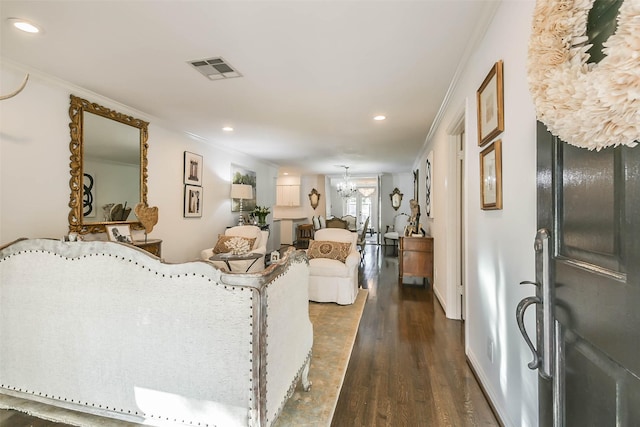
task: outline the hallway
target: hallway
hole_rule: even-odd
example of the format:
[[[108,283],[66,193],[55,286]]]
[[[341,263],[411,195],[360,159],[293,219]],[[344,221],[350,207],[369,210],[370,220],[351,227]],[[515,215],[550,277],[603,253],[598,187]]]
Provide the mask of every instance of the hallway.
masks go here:
[[[466,361],[464,350],[464,323],[447,319],[431,289],[410,284],[412,279],[407,279],[402,287],[398,285],[398,261],[390,247],[366,245],[365,265],[360,270],[361,286],[370,290],[332,423],[334,427],[346,426],[495,426],[499,425]]]

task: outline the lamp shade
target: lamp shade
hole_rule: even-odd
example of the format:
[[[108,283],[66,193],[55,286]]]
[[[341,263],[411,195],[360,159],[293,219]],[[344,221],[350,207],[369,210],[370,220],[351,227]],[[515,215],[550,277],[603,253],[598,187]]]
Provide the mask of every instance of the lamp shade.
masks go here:
[[[251,185],[243,184],[231,184],[231,198],[238,199],[253,199],[253,188]]]

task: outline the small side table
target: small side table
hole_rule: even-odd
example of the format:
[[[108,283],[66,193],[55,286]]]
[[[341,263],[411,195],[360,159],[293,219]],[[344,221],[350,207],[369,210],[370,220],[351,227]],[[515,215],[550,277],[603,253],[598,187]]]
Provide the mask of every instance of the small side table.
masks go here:
[[[254,265],[256,261],[265,255],[258,253],[251,253],[240,255],[234,255],[230,253],[222,253],[220,254],[216,254],[210,257],[209,260],[214,261],[221,261],[225,263],[229,271],[233,273],[233,271],[229,262],[232,261],[238,261],[242,260],[244,261],[249,260],[253,260],[244,272],[248,272],[250,268]]]

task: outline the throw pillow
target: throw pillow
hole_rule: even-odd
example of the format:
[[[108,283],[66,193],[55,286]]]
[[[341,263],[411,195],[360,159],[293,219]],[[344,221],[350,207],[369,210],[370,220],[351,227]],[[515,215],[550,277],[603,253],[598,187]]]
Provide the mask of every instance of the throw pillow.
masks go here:
[[[232,252],[240,254],[249,252],[253,246],[255,238],[248,238],[237,236],[233,236],[219,235],[218,241],[216,243],[213,249],[213,253],[215,254]]]
[[[347,242],[321,241],[310,240],[309,247],[307,251],[307,255],[309,259],[318,258],[325,258],[337,260],[344,263],[350,252],[351,247],[351,243]]]

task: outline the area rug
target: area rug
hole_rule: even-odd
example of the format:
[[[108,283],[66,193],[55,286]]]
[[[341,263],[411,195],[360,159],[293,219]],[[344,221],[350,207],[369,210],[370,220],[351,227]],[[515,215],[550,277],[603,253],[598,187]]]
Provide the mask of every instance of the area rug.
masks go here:
[[[354,304],[347,306],[342,306],[332,303],[309,303],[309,314],[314,330],[314,339],[309,377],[312,382],[311,390],[305,393],[299,384],[293,395],[285,405],[281,414],[274,425],[275,427],[306,426],[330,426],[348,364],[367,296],[368,291],[361,289]],[[89,427],[103,426],[116,427],[127,427],[140,426],[141,424],[125,422],[64,409],[38,402],[0,394],[0,409],[14,409],[31,415],[35,417],[76,426]]]
[[[361,288],[354,305],[342,306],[332,303],[310,303],[309,312],[314,331],[314,339],[309,377],[312,382],[311,390],[305,393],[299,384],[292,396],[285,405],[282,413],[273,426],[278,427],[301,426],[330,426],[348,364],[360,321],[367,297],[368,291]]]

